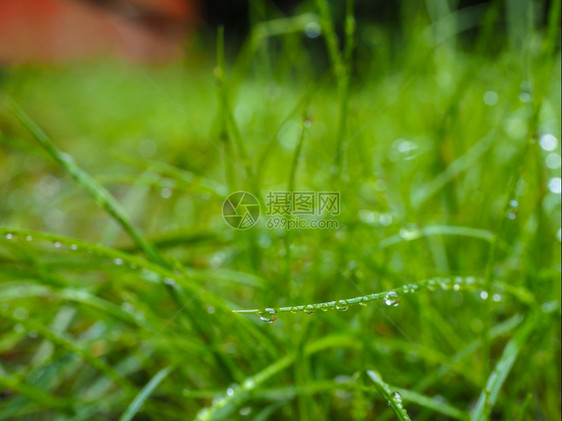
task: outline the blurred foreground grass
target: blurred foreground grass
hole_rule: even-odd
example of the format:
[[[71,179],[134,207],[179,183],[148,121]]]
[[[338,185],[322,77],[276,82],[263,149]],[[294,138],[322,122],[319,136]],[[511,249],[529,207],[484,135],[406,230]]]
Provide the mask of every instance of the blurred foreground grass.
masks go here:
[[[558,2],[553,2],[550,27],[526,28],[501,40],[495,21],[479,30],[474,46],[463,46],[454,29],[423,15],[407,22],[399,48],[390,49],[382,28],[358,25],[356,54],[340,58],[350,77],[348,111],[342,110],[342,81],[315,61],[315,49],[323,48],[321,36],[313,49],[303,43],[300,18],[254,27],[256,54],[241,54],[235,65],[216,69],[205,56],[178,65],[144,68],[109,62],[6,70],[1,80],[3,106],[0,110],[0,381],[0,419],[240,419],[406,419],[402,407],[414,419],[532,419],[560,418],[560,63]],[[266,217],[248,231],[233,231],[221,217],[222,202],[231,191],[247,190],[264,199],[268,191],[288,191],[292,185],[296,191],[338,191],[342,195],[338,230],[284,230],[266,228]],[[252,315],[231,313],[235,309],[304,305],[397,290],[399,299],[381,299],[346,311],[282,312],[271,325]],[[74,180],[34,141],[33,123],[45,131],[63,155],[56,155],[72,174],[78,166],[94,178],[88,194],[86,177]],[[148,257],[111,215],[111,205],[102,199],[104,187],[117,199],[127,221],[156,253]],[[25,128],[12,113],[13,101],[34,121]],[[268,42],[277,54],[259,49]]]

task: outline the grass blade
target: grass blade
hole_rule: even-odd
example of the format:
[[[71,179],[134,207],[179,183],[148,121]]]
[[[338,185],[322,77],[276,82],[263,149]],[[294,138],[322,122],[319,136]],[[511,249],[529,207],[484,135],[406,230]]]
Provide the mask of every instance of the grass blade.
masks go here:
[[[455,419],[462,420],[469,420],[469,414],[449,404],[437,400],[431,397],[425,396],[419,393],[401,388],[396,388],[396,391],[406,400],[421,406]]]
[[[558,305],[550,303],[545,309],[538,311],[531,315],[515,334],[506,346],[494,369],[491,373],[474,409],[471,418],[472,421],[483,421],[487,419],[489,414],[496,402],[500,391],[519,353],[527,341],[529,337],[548,313],[552,313],[558,309]]]
[[[138,229],[132,225],[125,211],[114,197],[100,184],[75,163],[71,156],[59,150],[51,140],[19,106],[15,103],[11,101],[10,105],[13,112],[18,119],[34,137],[60,167],[69,175],[74,179],[93,197],[97,204],[104,208],[131,237],[151,260],[158,263],[163,264],[164,260],[160,255],[144,237]]]
[[[64,410],[70,408],[70,402],[56,396],[47,393],[30,385],[23,383],[14,377],[8,377],[0,376],[0,386],[13,391],[35,402],[45,408]]]
[[[406,284],[392,290],[341,300],[310,304],[276,308],[269,308],[265,311],[271,314],[273,309],[276,313],[285,312],[290,312],[292,313],[303,312],[311,314],[319,310],[343,310],[352,306],[363,305],[381,300],[398,301],[401,294],[412,293],[424,288],[430,289],[439,288],[446,290],[451,289],[459,290],[473,288],[483,283],[482,279],[474,277],[462,277],[458,276],[453,278],[434,278],[420,281],[416,283]],[[236,313],[257,314],[263,312],[263,309],[247,309],[243,310],[232,310]]]
[[[367,370],[367,374],[370,379],[374,382],[375,386],[378,391],[388,403],[400,421],[411,421],[408,415],[406,410],[403,406],[401,402],[401,397],[399,398],[396,392],[392,392],[390,386],[384,382],[382,378],[378,372],[371,370]]]
[[[120,419],[120,421],[128,421],[132,420],[135,415],[141,408],[143,404],[150,395],[167,376],[172,370],[173,366],[169,366],[157,372],[156,374],[146,385],[139,393],[131,403],[127,409],[123,414]]]

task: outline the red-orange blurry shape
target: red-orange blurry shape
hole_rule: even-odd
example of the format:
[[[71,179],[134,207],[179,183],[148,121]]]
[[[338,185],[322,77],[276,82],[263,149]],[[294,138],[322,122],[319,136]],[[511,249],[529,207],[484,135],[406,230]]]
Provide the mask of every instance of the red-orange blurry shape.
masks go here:
[[[25,63],[70,61],[108,56],[115,56],[133,61],[154,62],[168,61],[178,58],[182,53],[184,41],[198,21],[195,0],[108,0],[104,1],[68,0],[0,0],[0,65]]]

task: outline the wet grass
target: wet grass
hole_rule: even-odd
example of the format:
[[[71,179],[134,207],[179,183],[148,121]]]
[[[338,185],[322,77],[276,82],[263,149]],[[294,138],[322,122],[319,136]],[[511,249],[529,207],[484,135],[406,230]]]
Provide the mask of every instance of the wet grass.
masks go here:
[[[107,62],[53,67],[25,67],[3,71],[0,124],[0,296],[0,419],[373,419],[559,419],[560,415],[560,91],[559,2],[551,2],[542,26],[521,6],[507,6],[510,18],[504,21],[503,2],[457,11],[405,8],[399,45],[392,46],[385,28],[352,16],[353,2],[338,20],[327,2],[320,0],[305,13],[257,23],[234,62],[219,30],[217,59],[196,49],[186,64],[145,67]],[[339,191],[342,200],[337,229],[284,230],[268,228],[265,212],[268,191]],[[220,216],[225,196],[234,191],[252,191],[263,207],[260,222],[248,230],[232,230]],[[526,25],[515,25],[516,17],[529,19]]]

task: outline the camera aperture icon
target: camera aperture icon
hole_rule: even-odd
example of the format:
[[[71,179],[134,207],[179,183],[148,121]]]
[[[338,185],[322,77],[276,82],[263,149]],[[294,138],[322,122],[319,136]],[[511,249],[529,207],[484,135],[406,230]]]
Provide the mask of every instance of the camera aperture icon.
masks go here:
[[[257,223],[260,215],[260,206],[256,197],[249,193],[244,191],[241,191],[230,194],[223,203],[222,212],[225,222],[233,228],[241,230],[249,229]]]

